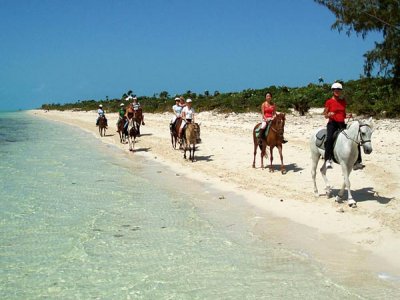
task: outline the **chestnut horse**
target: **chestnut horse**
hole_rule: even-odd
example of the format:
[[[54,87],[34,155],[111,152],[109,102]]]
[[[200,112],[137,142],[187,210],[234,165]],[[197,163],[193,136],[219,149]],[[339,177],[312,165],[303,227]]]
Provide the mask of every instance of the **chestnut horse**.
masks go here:
[[[270,152],[270,164],[269,168],[270,172],[275,172],[272,165],[273,159],[273,150],[276,146],[278,149],[281,161],[281,167],[280,169],[282,174],[286,174],[286,170],[283,163],[282,146],[284,130],[285,120],[285,113],[278,113],[271,122],[267,136],[262,138],[262,144],[263,145],[259,146],[258,142],[258,138],[256,132],[256,130],[260,127],[261,123],[259,123],[254,127],[253,132],[254,154],[253,163],[252,165],[255,169],[255,163],[257,151],[257,147],[260,147],[261,150],[261,167],[263,170],[264,166],[263,159],[266,154],[266,147],[269,146]]]

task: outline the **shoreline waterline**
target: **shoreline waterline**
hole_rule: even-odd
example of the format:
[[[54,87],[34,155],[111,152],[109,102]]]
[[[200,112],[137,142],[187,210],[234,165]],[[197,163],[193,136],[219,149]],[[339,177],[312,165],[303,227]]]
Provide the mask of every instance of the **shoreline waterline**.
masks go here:
[[[355,245],[333,233],[320,232],[317,228],[313,228],[297,222],[278,214],[274,211],[263,210],[259,202],[269,201],[279,205],[289,206],[292,202],[287,199],[280,199],[271,197],[267,199],[258,193],[243,189],[238,189],[235,185],[207,175],[195,173],[169,161],[155,156],[149,151],[140,151],[133,153],[116,151],[117,155],[124,153],[127,159],[131,159],[133,155],[141,157],[149,162],[153,160],[157,163],[161,164],[163,171],[168,168],[171,176],[195,180],[202,189],[206,186],[208,195],[212,195],[213,202],[217,203],[219,209],[228,209],[233,204],[243,208],[245,218],[254,234],[263,239],[273,240],[278,245],[285,245],[291,249],[310,257],[321,263],[328,272],[334,273],[344,265],[352,272],[370,272],[377,278],[386,278],[385,274],[388,274],[387,278],[397,278],[396,267],[371,253],[361,245]],[[76,123],[70,122],[66,119],[62,120],[50,117],[47,118],[72,125],[91,133],[104,143],[114,146],[120,150],[124,150],[109,139],[101,139],[96,135],[96,131],[88,129]],[[214,203],[205,202],[195,204],[209,212]],[[152,136],[144,136],[137,145],[139,150],[141,142]],[[114,121],[109,121],[111,129]]]

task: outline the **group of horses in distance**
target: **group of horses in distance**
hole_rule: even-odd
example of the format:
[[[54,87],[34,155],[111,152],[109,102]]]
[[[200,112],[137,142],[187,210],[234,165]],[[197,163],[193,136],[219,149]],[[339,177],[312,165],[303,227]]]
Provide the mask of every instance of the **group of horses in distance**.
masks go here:
[[[350,207],[356,207],[356,202],[352,197],[349,177],[357,158],[360,145],[365,154],[370,154],[372,150],[371,138],[373,130],[373,125],[371,117],[369,120],[355,120],[347,125],[347,129],[341,130],[337,136],[334,148],[334,154],[335,162],[341,166],[343,178],[342,186],[337,195],[334,201],[342,203],[345,189],[347,189],[348,193],[347,201]],[[274,148],[278,149],[280,160],[280,170],[282,174],[286,174],[286,169],[283,163],[283,157],[282,148],[284,136],[284,129],[286,118],[285,113],[277,113],[275,117],[271,120],[260,145],[258,135],[261,123],[255,125],[252,133],[254,150],[252,167],[256,168],[256,157],[258,148],[260,148],[261,169],[264,169],[264,157],[268,157],[267,150],[267,145],[269,148],[269,171],[274,173],[273,160],[273,152]],[[182,118],[178,118],[170,127],[171,142],[173,149],[178,149],[183,151],[183,158],[187,159],[186,151],[189,151],[189,161],[195,162],[195,157],[196,145],[201,142],[200,133],[200,125],[197,123],[187,123],[182,133],[182,138],[178,137],[179,128],[181,127]],[[143,119],[142,110],[128,113],[128,128],[124,127],[127,119],[125,117],[119,120],[117,126],[121,144],[129,142],[129,150],[133,151],[136,138],[140,136],[140,129]],[[311,170],[311,174],[314,185],[314,195],[318,197],[318,189],[316,183],[316,170],[319,161],[324,155],[324,147],[317,143],[317,136],[323,128],[311,135],[310,143],[311,159],[312,159]],[[326,163],[325,161],[320,169],[320,171],[325,182],[325,191],[328,198],[332,196],[332,190],[326,175]],[[99,124],[99,131],[101,136],[105,136],[105,121],[100,117]]]

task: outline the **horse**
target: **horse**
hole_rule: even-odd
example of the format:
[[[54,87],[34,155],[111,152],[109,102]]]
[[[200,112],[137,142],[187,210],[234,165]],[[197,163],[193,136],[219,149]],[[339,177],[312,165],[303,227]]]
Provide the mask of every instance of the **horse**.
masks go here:
[[[269,171],[274,173],[274,169],[272,165],[273,159],[273,151],[274,147],[277,147],[279,152],[281,163],[280,169],[282,174],[286,174],[286,170],[283,161],[282,148],[284,129],[285,122],[286,118],[284,113],[278,113],[273,119],[269,125],[269,129],[268,132],[266,131],[267,136],[262,138],[262,143],[261,147],[258,143],[257,131],[260,127],[261,123],[259,123],[254,127],[253,132],[254,154],[252,167],[255,168],[255,163],[257,151],[257,147],[260,147],[261,153],[261,168],[264,169],[264,164],[263,159],[266,154],[266,147],[269,146],[270,154],[270,162]]]
[[[344,193],[345,188],[347,188],[348,194],[348,205],[351,207],[356,207],[357,203],[353,198],[351,193],[349,176],[358,157],[359,145],[362,147],[365,154],[370,154],[372,151],[371,135],[372,137],[373,128],[372,117],[366,121],[357,120],[348,125],[346,129],[340,132],[337,137],[334,148],[334,158],[341,167],[344,180],[341,189],[336,197],[335,201],[341,203]],[[317,133],[324,129],[320,129],[310,137],[310,146],[312,162],[311,173],[314,186],[314,193],[317,198],[319,196],[316,181],[316,170],[320,157],[324,155],[324,150],[317,146]],[[320,171],[327,187],[325,187],[327,198],[331,197],[331,187],[326,176],[326,160],[320,169]]]
[[[106,133],[107,123],[106,119],[104,115],[103,115],[99,117],[98,125],[99,129],[99,132],[100,136],[105,136]]]
[[[117,124],[117,131],[119,134],[120,138],[120,142],[122,143],[126,143],[126,140],[128,136],[128,131],[126,127],[125,128],[125,124],[127,120],[125,116],[122,118],[120,118]]]
[[[144,125],[142,108],[137,109],[139,110],[134,110],[133,108],[129,106],[127,109],[126,115],[128,118],[129,119],[133,119],[135,123],[136,128],[138,132],[138,136],[140,136],[140,126],[143,125]]]
[[[130,151],[134,151],[134,146],[136,141],[136,137],[140,134],[138,134],[137,128],[133,119],[132,117],[129,121],[128,126],[128,135],[129,149]]]
[[[195,159],[195,157],[196,143],[200,143],[201,142],[200,135],[200,125],[197,123],[187,123],[186,127],[184,130],[183,136],[184,152],[184,159],[186,159],[187,158],[186,153],[187,150],[189,150],[189,158],[193,163]]]
[[[171,143],[173,148],[176,149],[176,145],[178,141],[179,145],[179,149],[182,149],[182,140],[178,138],[179,129],[181,125],[182,121],[182,117],[178,117],[174,123],[170,125]]]

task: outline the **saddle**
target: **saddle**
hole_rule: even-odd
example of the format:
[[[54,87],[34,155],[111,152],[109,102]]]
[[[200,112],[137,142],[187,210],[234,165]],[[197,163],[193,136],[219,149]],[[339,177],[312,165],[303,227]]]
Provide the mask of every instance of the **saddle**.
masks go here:
[[[272,122],[268,122],[267,125],[264,135],[265,139],[267,137],[269,132],[270,128]],[[261,129],[261,124],[262,126],[261,122],[256,128],[255,130],[256,138],[260,137],[259,136],[259,133]]]
[[[326,140],[327,130],[326,128],[323,128],[317,132],[316,137],[316,141],[315,143],[318,148],[322,150],[325,150],[325,144]],[[342,130],[338,129],[340,130],[336,130],[333,136],[334,143],[333,144],[333,148],[335,147],[338,135],[339,135]],[[334,156],[333,159],[337,164],[337,162]]]

